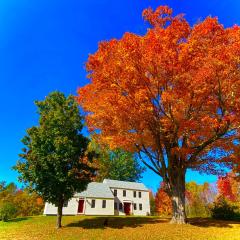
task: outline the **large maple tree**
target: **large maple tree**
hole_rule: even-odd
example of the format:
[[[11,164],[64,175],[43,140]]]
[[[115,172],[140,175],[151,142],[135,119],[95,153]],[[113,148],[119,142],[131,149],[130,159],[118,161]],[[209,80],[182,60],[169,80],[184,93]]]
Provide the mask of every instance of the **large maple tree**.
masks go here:
[[[190,26],[183,15],[173,16],[172,9],[166,6],[160,6],[154,11],[150,8],[143,11],[143,15],[150,25],[145,35],[139,35],[132,33],[125,33],[121,39],[115,39],[101,42],[96,53],[90,55],[86,65],[90,80],[90,84],[78,89],[78,100],[84,110],[88,112],[87,121],[90,130],[96,132],[99,136],[99,141],[106,143],[112,148],[120,147],[137,153],[144,164],[154,172],[162,177],[172,201],[173,209],[172,222],[186,223],[185,204],[185,176],[187,168],[214,173],[225,165],[230,166],[238,161],[234,154],[238,142],[234,140],[239,137],[240,113],[240,26],[226,28],[218,22],[217,18],[208,17],[203,21]]]

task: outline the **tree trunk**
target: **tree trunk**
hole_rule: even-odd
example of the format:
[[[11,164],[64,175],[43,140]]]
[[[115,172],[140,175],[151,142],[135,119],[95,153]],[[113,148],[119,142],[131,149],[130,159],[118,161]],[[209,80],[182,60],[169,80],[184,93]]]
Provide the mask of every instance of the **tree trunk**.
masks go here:
[[[170,183],[171,191],[170,190],[171,194],[172,204],[173,215],[170,223],[185,224],[187,220],[186,218],[185,205],[185,170],[179,169],[177,169],[179,170],[174,172],[176,173],[172,175]]]
[[[57,212],[57,219],[56,228],[58,229],[62,227],[61,223],[62,219],[62,212],[64,200],[62,198],[59,202]]]

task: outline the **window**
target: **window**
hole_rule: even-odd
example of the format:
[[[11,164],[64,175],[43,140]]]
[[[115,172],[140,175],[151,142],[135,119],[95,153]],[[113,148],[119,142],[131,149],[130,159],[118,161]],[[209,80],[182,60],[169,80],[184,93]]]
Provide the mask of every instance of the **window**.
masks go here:
[[[63,206],[63,207],[67,207],[68,205],[68,201],[64,201]]]
[[[133,192],[133,197],[136,198],[136,191]]]
[[[106,208],[106,200],[103,200],[102,203],[102,208]]]
[[[120,201],[119,206],[119,210],[122,210],[123,209],[123,205]]]
[[[126,197],[126,190],[123,190],[123,196]]]
[[[114,202],[114,209],[117,210],[117,202]]]
[[[138,204],[134,203],[134,210],[137,210],[137,205]]]
[[[117,191],[118,190],[114,189],[114,196],[117,196]]]
[[[91,206],[91,208],[95,208],[95,199],[92,199]]]
[[[141,192],[138,192],[138,193],[139,198],[143,197],[142,196]]]
[[[142,210],[142,204],[140,202],[139,206],[139,210]]]

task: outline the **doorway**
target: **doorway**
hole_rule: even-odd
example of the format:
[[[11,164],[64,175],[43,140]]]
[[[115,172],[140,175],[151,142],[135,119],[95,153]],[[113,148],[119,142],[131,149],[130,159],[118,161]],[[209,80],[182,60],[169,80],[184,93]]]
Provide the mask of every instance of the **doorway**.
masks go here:
[[[78,206],[78,212],[79,214],[83,213],[84,205],[84,199],[79,199]]]
[[[131,205],[131,203],[125,202],[124,203],[124,212],[126,215],[130,215]]]

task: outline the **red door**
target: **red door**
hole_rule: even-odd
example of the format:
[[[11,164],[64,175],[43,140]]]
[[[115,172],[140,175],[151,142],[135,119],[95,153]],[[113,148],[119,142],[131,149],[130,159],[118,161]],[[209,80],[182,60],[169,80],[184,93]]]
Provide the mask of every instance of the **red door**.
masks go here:
[[[131,203],[124,203],[124,211],[126,215],[130,215],[130,211]]]
[[[82,199],[80,199],[78,203],[78,213],[83,213],[84,204],[84,200]]]

